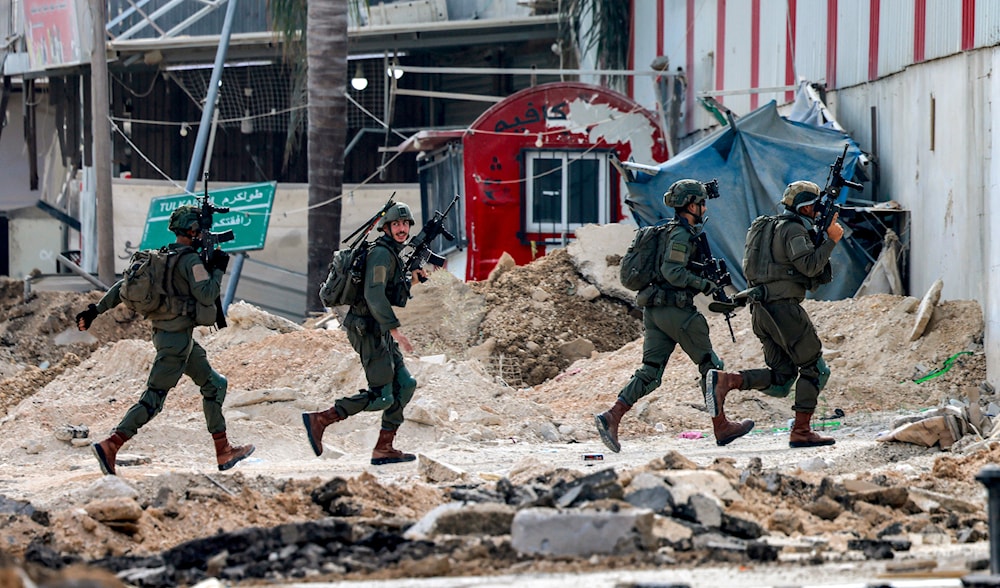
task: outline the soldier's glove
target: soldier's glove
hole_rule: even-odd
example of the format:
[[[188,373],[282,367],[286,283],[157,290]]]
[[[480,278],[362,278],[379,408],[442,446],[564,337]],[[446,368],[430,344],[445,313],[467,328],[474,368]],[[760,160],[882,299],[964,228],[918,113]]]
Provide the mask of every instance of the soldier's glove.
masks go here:
[[[77,314],[75,318],[79,330],[83,331],[88,330],[92,323],[99,313],[95,304],[90,304],[87,309]]]
[[[216,249],[212,251],[209,260],[209,269],[212,270],[216,269],[221,270],[224,274],[227,269],[230,257],[227,253],[220,249]]]
[[[710,296],[718,287],[715,283],[710,280],[703,278],[702,283],[699,289],[704,294]]]

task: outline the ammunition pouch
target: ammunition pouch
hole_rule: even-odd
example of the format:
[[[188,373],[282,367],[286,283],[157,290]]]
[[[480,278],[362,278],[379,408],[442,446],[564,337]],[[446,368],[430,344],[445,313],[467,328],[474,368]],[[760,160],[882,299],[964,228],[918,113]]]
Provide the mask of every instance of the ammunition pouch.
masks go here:
[[[694,295],[686,290],[681,290],[669,289],[661,285],[650,285],[640,291],[637,297],[637,306],[641,307],[674,306],[681,308],[689,307],[693,305]]]
[[[394,280],[389,282],[386,287],[386,296],[391,306],[403,308],[410,297],[411,282],[404,277],[398,280]]]
[[[213,326],[216,322],[218,310],[214,304],[204,304],[194,299],[190,299],[188,315],[193,317],[196,325],[203,326]]]

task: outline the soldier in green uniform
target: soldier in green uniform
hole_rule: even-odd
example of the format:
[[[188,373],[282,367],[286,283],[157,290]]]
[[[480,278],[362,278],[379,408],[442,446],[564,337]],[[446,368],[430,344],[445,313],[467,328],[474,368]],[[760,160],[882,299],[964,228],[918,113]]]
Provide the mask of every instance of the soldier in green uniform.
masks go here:
[[[661,260],[659,281],[639,291],[636,304],[643,308],[644,337],[642,365],[622,390],[613,406],[607,411],[595,416],[595,424],[603,442],[612,452],[619,452],[618,428],[623,415],[640,399],[659,387],[668,360],[678,344],[698,367],[702,377],[702,389],[706,373],[712,369],[722,369],[723,364],[713,351],[707,321],[694,304],[694,297],[700,293],[709,295],[717,288],[716,284],[692,271],[688,265],[696,251],[695,240],[702,230],[706,214],[708,195],[702,182],[685,178],[674,183],[664,195],[665,204],[675,209],[675,216],[668,224],[666,236],[660,239],[661,248],[657,257]],[[718,444],[725,445],[748,433],[754,426],[753,421],[732,422],[721,412],[711,419]]]
[[[167,310],[148,316],[152,323],[152,341],[156,350],[156,355],[147,380],[147,389],[125,415],[108,438],[91,446],[104,474],[115,475],[116,455],[121,446],[162,410],[168,392],[185,373],[200,387],[207,427],[214,440],[219,471],[230,469],[254,451],[254,445],[232,446],[228,441],[222,407],[227,392],[227,380],[211,368],[204,348],[192,337],[195,325],[194,310],[197,304],[213,306],[220,293],[220,285],[228,263],[228,255],[220,250],[214,251],[207,267],[195,251],[200,232],[198,210],[192,206],[180,206],[172,212],[168,227],[176,236],[176,242],[168,245],[168,249],[179,256],[171,274],[174,296],[163,307],[186,309],[179,313]],[[96,305],[92,304],[76,316],[78,330],[87,330],[97,316],[122,302],[119,293],[122,282],[118,280]]]
[[[351,344],[360,357],[369,388],[354,395],[340,398],[328,410],[301,414],[311,448],[317,456],[323,453],[322,436],[325,428],[362,411],[383,411],[379,436],[372,453],[371,464],[378,465],[412,461],[415,455],[394,449],[393,442],[397,431],[403,422],[403,410],[412,397],[417,383],[406,367],[400,349],[412,354],[412,345],[399,328],[400,323],[391,306],[404,307],[409,297],[411,285],[424,275],[423,270],[415,270],[408,276],[399,255],[409,237],[414,220],[409,206],[396,202],[379,221],[376,228],[383,233],[376,241],[366,258],[363,297],[350,307],[343,324]]]
[[[708,375],[705,393],[707,405],[721,411],[728,391],[755,389],[775,397],[786,397],[795,385],[794,419],[788,444],[792,447],[814,447],[834,444],[835,440],[812,432],[810,424],[820,393],[831,374],[822,357],[822,345],[815,328],[801,304],[807,291],[830,281],[832,276],[829,260],[835,246],[845,232],[835,218],[826,232],[827,237],[817,248],[813,240],[813,219],[817,212],[814,207],[820,198],[820,188],[813,182],[797,181],[788,185],[781,200],[786,212],[775,218],[771,243],[761,242],[758,255],[770,257],[758,261],[757,265],[769,268],[765,274],[749,278],[748,290],[753,330],[761,342],[767,369],[754,369],[731,373],[712,370]]]

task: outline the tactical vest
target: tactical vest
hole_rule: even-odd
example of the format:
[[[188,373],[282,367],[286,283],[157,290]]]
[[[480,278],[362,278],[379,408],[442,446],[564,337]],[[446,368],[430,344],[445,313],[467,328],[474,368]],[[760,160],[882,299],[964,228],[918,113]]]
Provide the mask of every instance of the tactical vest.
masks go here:
[[[776,262],[773,255],[773,243],[775,232],[780,224],[789,220],[780,216],[773,216],[764,215],[756,217],[748,231],[743,259],[742,268],[748,284],[752,286],[770,283],[776,281],[793,279],[795,273],[794,268]]]

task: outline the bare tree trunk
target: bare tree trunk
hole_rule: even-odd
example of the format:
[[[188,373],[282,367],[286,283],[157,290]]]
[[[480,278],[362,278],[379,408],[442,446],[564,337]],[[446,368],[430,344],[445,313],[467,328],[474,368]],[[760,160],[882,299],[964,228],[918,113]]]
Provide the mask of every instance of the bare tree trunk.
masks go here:
[[[307,47],[308,85],[308,132],[309,202],[307,261],[307,312],[320,312],[324,309],[317,292],[326,276],[328,263],[340,240],[341,202],[346,131],[347,31],[347,0],[323,0],[308,2]]]

